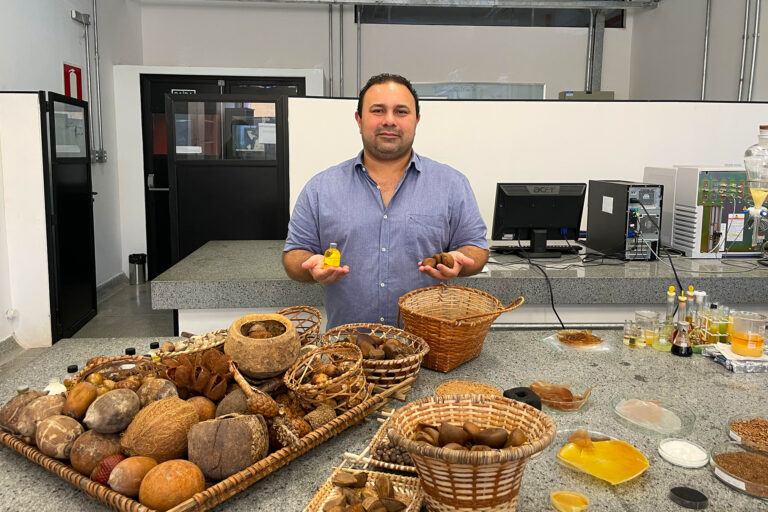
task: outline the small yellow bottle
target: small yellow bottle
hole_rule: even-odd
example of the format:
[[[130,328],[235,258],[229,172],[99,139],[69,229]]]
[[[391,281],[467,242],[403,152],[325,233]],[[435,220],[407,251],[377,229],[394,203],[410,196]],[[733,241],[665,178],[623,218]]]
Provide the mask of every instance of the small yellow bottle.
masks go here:
[[[324,264],[323,268],[334,267],[340,267],[340,253],[338,249],[336,243],[330,243],[330,247],[325,251],[324,256]]]

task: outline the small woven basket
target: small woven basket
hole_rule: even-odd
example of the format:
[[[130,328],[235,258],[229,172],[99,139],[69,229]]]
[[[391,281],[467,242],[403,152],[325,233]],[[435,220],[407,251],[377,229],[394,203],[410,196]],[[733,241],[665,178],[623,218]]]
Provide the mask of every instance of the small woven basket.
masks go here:
[[[275,313],[285,316],[294,324],[302,346],[315,342],[320,336],[320,328],[322,321],[322,315],[318,309],[308,306],[292,306],[278,311]]]
[[[295,393],[301,404],[304,408],[314,409],[329,400],[333,400],[337,404],[333,407],[339,412],[347,411],[369,398],[373,387],[366,382],[362,364],[362,354],[358,346],[348,343],[334,343],[314,349],[300,357],[285,373],[284,380],[286,387]],[[343,371],[339,375],[319,384],[313,384],[311,380],[314,368],[319,364],[328,364],[332,364]]]
[[[556,431],[554,422],[549,416],[526,404],[502,397],[483,395],[451,395],[427,397],[410,403],[395,411],[390,420],[392,427],[387,434],[394,443],[405,448],[413,461],[426,496],[429,511],[474,511],[491,512],[515,510],[521,481],[526,462],[533,455],[541,451],[553,441]],[[470,452],[449,450],[410,440],[420,423],[435,425],[445,422],[461,425],[466,421],[471,421],[482,428],[503,427],[510,431],[519,426],[529,439],[521,446],[489,451]]]
[[[328,331],[321,337],[320,345],[326,345],[352,338],[361,332],[379,338],[393,339],[408,346],[414,353],[401,359],[381,360],[363,359],[362,363],[366,379],[368,383],[383,389],[388,389],[411,377],[415,377],[418,373],[422,360],[429,350],[427,343],[417,335],[387,325],[364,323],[340,325]]]
[[[104,380],[110,380],[117,382],[125,380],[132,376],[136,376],[141,378],[149,376],[162,376],[166,370],[165,366],[153,362],[151,358],[142,356],[132,356],[127,355],[115,357],[95,357],[89,360],[86,365],[74,378],[74,384],[84,381],[90,374],[100,374]]]
[[[225,341],[227,333],[227,328],[211,332],[201,335],[195,335],[191,336],[186,340],[180,340],[187,343],[186,349],[170,352],[162,351],[162,349],[156,354],[163,360],[170,358],[177,359],[181,354],[192,355],[212,349],[219,349],[223,351],[222,347]],[[175,344],[180,342],[171,342]]]
[[[487,293],[471,288],[441,284],[440,285],[414,290],[399,298],[398,327],[402,318],[405,330],[423,338],[431,348],[421,364],[425,367],[443,372],[447,372],[476,357],[480,354],[484,340],[493,321],[501,314],[519,308],[525,300],[521,296],[505,308],[499,300]]]

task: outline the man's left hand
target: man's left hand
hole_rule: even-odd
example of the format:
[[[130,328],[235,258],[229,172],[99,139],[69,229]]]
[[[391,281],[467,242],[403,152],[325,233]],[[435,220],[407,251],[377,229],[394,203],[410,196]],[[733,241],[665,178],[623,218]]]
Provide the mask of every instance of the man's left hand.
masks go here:
[[[430,266],[424,266],[420,260],[419,264],[419,270],[424,273],[436,279],[447,281],[456,277],[464,265],[473,265],[475,261],[471,258],[458,251],[452,251],[448,253],[454,258],[454,264],[452,268],[446,266],[442,264],[438,264],[434,268]]]

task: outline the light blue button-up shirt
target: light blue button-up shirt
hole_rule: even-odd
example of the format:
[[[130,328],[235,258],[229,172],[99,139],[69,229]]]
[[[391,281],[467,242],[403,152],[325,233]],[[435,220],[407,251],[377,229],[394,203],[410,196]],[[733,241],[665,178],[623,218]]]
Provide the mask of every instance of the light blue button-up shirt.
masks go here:
[[[395,325],[397,319],[398,299],[407,292],[440,282],[418,270],[418,261],[437,253],[451,251],[468,244],[487,250],[486,227],[482,219],[472,190],[466,177],[451,167],[413,153],[405,172],[385,209],[380,191],[363,164],[361,152],[357,157],[330,168],[311,178],[298,197],[289,225],[288,235],[284,251],[302,249],[321,255],[333,241],[337,243],[341,256],[341,265],[348,265],[350,270],[341,280],[323,287],[329,329],[342,324],[359,322]]]

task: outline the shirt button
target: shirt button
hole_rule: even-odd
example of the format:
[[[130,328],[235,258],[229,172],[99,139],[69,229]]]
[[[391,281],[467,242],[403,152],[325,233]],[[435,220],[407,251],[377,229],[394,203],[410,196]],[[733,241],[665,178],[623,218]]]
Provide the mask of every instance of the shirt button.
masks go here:
[[[386,320],[384,319],[386,318],[382,317],[380,318],[380,322],[384,323],[383,322]]]
[[[380,191],[381,187],[377,185],[377,189],[379,189]]]
[[[381,287],[385,287],[385,283],[383,282],[381,283],[380,284]]]
[[[386,252],[386,248],[383,247],[381,250],[382,252]]]
[[[389,217],[385,214],[383,217],[383,219],[387,219]]]

